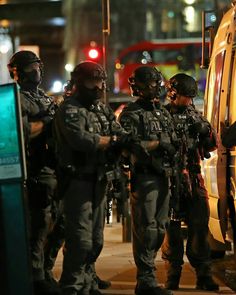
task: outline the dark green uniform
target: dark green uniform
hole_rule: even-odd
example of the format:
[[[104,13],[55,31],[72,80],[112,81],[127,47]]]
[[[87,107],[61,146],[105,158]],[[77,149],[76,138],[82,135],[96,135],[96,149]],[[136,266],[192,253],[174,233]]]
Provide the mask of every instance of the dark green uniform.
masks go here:
[[[178,190],[179,194],[176,199],[171,200],[172,209],[175,211],[177,206],[180,211],[173,213],[173,218],[170,222],[162,248],[162,256],[168,267],[168,273],[167,288],[169,283],[175,283],[177,288],[181,273],[183,263],[184,247],[184,241],[181,229],[181,221],[184,220],[187,225],[187,235],[186,254],[191,265],[195,268],[198,279],[199,281],[203,277],[210,277],[210,251],[208,241],[208,231],[209,211],[208,196],[201,173],[200,160],[206,156],[209,157],[208,152],[216,149],[217,142],[215,134],[209,122],[191,105],[182,111],[174,111],[170,104],[166,106],[172,115],[175,124],[176,132],[180,140],[180,144],[183,146],[182,151],[183,152],[182,159],[186,163],[182,163],[182,168],[188,174],[189,182],[185,184],[181,183],[181,189]],[[175,202],[179,202],[178,207]]]
[[[52,99],[46,95],[43,91],[39,90],[35,91],[20,91],[21,95],[21,100],[23,121],[26,149],[27,173],[27,190],[30,218],[30,241],[32,261],[33,277],[34,281],[39,281],[44,280],[44,247],[48,233],[49,233],[52,220],[52,210],[57,182],[54,170],[54,165],[53,161],[54,157],[49,147],[50,145],[51,134],[50,129],[50,122],[55,111]],[[34,138],[30,139],[30,123],[35,122],[40,120],[49,122],[48,127],[46,124],[44,131],[39,135]]]
[[[60,280],[63,290],[63,294],[89,294],[89,291],[97,289],[98,287],[94,280],[96,274],[94,270],[94,264],[102,249],[103,245],[103,234],[105,215],[105,193],[107,182],[106,173],[111,172],[114,167],[110,165],[109,152],[97,148],[100,136],[119,134],[122,130],[120,126],[115,120],[113,113],[102,103],[93,104],[86,108],[80,103],[78,98],[74,97],[69,97],[61,106],[56,114],[55,127],[59,165],[65,179],[64,196],[65,220],[66,224],[65,233],[65,249],[62,276]]]
[[[120,116],[120,123],[125,129],[140,138],[142,147],[141,149],[134,148],[131,152],[131,162],[133,157],[137,158],[132,165],[132,175],[131,179],[132,187],[131,205],[132,211],[133,252],[137,270],[137,277],[136,294],[142,293],[149,289],[157,287],[157,283],[155,269],[155,261],[156,254],[162,243],[169,220],[168,216],[169,208],[169,177],[172,173],[171,164],[171,160],[167,152],[163,149],[159,147],[155,150],[148,153],[142,152],[143,147],[145,150],[145,141],[159,140],[166,142],[170,147],[173,142],[174,133],[170,115],[160,104],[155,104],[148,100],[140,98],[135,102],[129,104],[123,111]],[[160,289],[159,293],[155,294],[162,294]]]

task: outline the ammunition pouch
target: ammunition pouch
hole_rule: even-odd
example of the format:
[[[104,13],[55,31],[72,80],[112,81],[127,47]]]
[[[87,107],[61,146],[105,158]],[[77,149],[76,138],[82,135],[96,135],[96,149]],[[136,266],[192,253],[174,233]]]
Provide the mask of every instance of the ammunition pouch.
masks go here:
[[[168,161],[164,162],[162,158],[158,158],[152,157],[152,161],[151,159],[153,169],[157,172],[155,173],[161,174],[167,177],[169,177],[173,175],[173,169]]]

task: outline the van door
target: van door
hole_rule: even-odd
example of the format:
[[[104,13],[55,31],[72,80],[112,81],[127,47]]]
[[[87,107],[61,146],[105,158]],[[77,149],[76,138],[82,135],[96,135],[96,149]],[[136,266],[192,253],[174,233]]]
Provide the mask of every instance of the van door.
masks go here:
[[[227,190],[228,200],[229,216],[229,220],[228,239],[234,242],[235,246],[236,236],[236,219],[235,215],[236,201],[236,146],[227,151]],[[236,40],[234,41],[234,47],[232,53],[232,64],[231,73],[229,83],[230,94],[228,98],[229,102],[228,105],[229,107],[227,111],[227,118],[226,125],[230,125],[236,121],[236,82],[235,84],[236,78]],[[236,39],[236,35],[235,35],[234,39]]]
[[[214,42],[207,78],[207,83],[205,97],[205,103],[204,114],[216,130],[220,140],[221,131],[230,115],[232,106],[236,102],[232,102],[233,95],[232,91],[235,91],[232,86],[235,82],[235,55],[232,55],[233,49],[235,30],[235,12],[233,7],[224,15],[218,29]],[[229,183],[229,179],[235,171],[227,168],[230,161],[234,162],[233,157],[228,157],[226,150],[222,145],[219,139],[219,146],[218,150],[213,152],[211,159],[204,160],[203,169],[205,176],[206,187],[209,193],[210,215],[209,228],[211,233],[210,238],[210,245],[212,250],[227,250],[231,244],[227,241],[228,237],[227,233],[228,225],[228,209],[229,204],[228,199]],[[234,71],[234,79],[231,73]],[[236,97],[234,93],[234,98]]]

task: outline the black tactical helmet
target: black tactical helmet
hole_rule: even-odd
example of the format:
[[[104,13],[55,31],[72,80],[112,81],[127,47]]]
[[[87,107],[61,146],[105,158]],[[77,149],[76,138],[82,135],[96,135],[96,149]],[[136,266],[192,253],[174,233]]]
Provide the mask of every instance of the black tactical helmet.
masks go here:
[[[197,96],[198,90],[197,81],[196,83],[195,79],[188,75],[183,73],[180,73],[175,75],[168,81],[170,82],[170,86],[176,90],[177,92],[177,94],[189,97],[193,97]]]
[[[133,74],[129,79],[129,80],[131,83],[133,79],[134,82],[140,82],[145,84],[149,82],[150,81],[156,81],[159,83],[161,83],[163,81],[163,77],[161,73],[154,67],[145,66],[141,66],[135,70]]]
[[[105,80],[107,76],[106,75],[105,71],[101,65],[97,63],[90,61],[85,61],[78,64],[71,73],[71,78],[75,83],[86,80],[94,79],[98,79]]]
[[[160,97],[164,83],[164,79],[160,71],[159,71],[154,67],[145,66],[141,66],[134,71],[131,77],[129,77],[128,81],[132,91],[132,96],[140,96],[149,98]],[[157,86],[153,87],[150,88],[149,85],[152,81],[156,82]]]
[[[14,72],[16,71],[18,74],[23,71],[24,67],[32,63],[36,62],[40,63],[41,67],[41,72],[42,70],[42,64],[40,59],[34,52],[25,50],[21,50],[23,51],[16,52],[11,58],[8,65],[8,68],[11,78],[15,79],[14,78]]]
[[[24,50],[22,51],[16,52],[11,58],[8,65],[9,71],[11,67],[12,68],[16,67],[18,69],[22,69],[26,66],[32,63],[36,62],[40,63],[41,61],[37,55],[31,51]]]

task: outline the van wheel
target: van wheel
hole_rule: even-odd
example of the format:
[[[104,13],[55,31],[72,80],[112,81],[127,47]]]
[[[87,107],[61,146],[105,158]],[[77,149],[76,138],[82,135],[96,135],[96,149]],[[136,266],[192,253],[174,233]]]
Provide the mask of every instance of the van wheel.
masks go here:
[[[214,259],[219,259],[224,258],[225,254],[225,251],[223,250],[219,251],[221,250],[211,250],[211,258]]]

